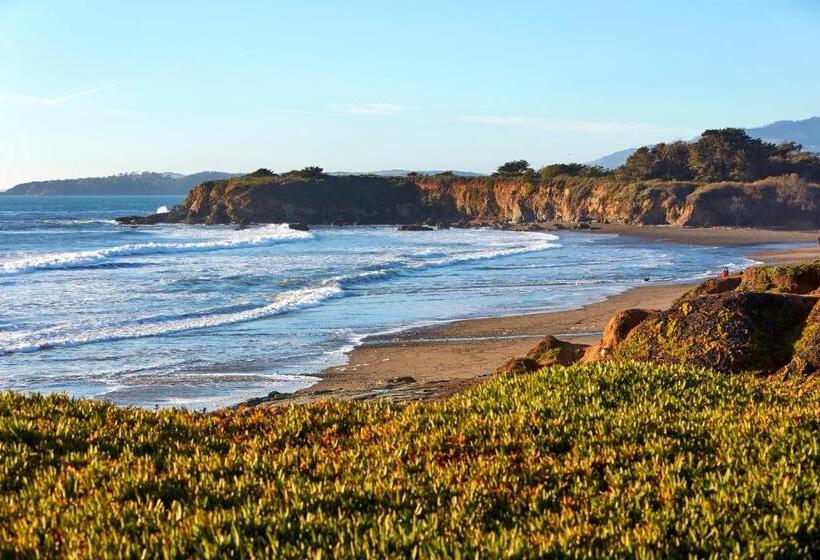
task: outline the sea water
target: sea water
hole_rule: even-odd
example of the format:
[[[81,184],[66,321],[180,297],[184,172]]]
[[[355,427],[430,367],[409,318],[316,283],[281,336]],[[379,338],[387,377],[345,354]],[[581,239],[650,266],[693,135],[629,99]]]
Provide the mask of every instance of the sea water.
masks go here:
[[[344,353],[368,334],[456,319],[574,308],[641,284],[687,281],[712,276],[725,266],[735,270],[749,265],[751,247],[703,247],[578,232],[537,233],[458,229],[400,233],[395,227],[314,227],[306,233],[279,224],[249,227],[174,225],[127,227],[112,221],[117,216],[150,213],[179,202],[178,197],[0,197],[0,388],[106,399],[122,405],[215,408],[276,391],[287,392],[311,385],[323,368],[344,363]]]

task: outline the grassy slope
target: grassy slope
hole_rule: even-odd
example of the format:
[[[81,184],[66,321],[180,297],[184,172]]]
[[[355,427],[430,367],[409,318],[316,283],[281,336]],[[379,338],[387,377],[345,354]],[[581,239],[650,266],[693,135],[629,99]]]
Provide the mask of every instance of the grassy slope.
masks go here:
[[[407,406],[334,402],[275,410],[263,409],[205,415],[174,411],[156,413],[58,397],[0,395],[0,555],[50,554],[149,555],[213,556],[230,552],[314,557],[319,549],[334,557],[365,551],[374,556],[411,554],[490,555],[561,552],[568,555],[652,553],[664,556],[688,554],[807,556],[820,554],[820,393],[815,386],[803,389],[683,367],[596,364],[548,369],[532,375],[498,380],[441,403]]]

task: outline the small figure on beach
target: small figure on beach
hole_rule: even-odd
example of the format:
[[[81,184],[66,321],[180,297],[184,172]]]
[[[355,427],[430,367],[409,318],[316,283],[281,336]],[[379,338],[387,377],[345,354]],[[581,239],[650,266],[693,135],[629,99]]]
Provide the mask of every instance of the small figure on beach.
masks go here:
[[[720,274],[720,278],[723,279],[729,278],[729,270],[725,266]]]

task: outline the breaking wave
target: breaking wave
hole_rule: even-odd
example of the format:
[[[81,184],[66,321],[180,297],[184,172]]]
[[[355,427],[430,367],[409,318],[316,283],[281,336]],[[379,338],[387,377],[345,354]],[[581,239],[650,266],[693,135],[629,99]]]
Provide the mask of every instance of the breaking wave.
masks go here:
[[[213,314],[196,317],[169,320],[152,323],[143,321],[138,323],[100,328],[88,332],[55,336],[45,331],[20,335],[16,333],[0,333],[0,353],[30,352],[57,347],[74,346],[94,343],[155,336],[255,320],[318,304],[327,299],[341,294],[342,288],[337,284],[329,284],[324,286],[288,291],[277,295],[271,303],[263,306],[231,313]]]
[[[287,241],[306,239],[313,237],[311,232],[293,230],[286,224],[278,224],[238,231],[230,231],[226,236],[213,240],[197,242],[163,243],[154,242],[124,245],[92,250],[54,253],[26,254],[15,256],[3,262],[0,266],[0,271],[5,274],[18,274],[47,269],[60,269],[93,266],[115,258],[131,256],[146,256],[158,254],[203,252],[265,246]]]
[[[283,292],[274,297],[271,303],[263,306],[227,313],[207,313],[171,319],[149,318],[138,319],[124,325],[97,328],[92,331],[66,334],[60,334],[60,327],[25,333],[13,332],[0,333],[0,353],[32,352],[56,347],[73,346],[127,339],[150,337],[262,319],[280,314],[318,305],[328,299],[344,295],[345,288],[356,284],[405,274],[427,268],[447,266],[464,262],[488,259],[558,247],[555,236],[539,235],[532,242],[515,247],[497,248],[466,252],[450,256],[415,260],[405,259],[394,261],[384,268],[328,278],[313,286]],[[185,244],[195,245],[200,249],[213,243]],[[276,231],[282,230],[280,226],[275,226]]]

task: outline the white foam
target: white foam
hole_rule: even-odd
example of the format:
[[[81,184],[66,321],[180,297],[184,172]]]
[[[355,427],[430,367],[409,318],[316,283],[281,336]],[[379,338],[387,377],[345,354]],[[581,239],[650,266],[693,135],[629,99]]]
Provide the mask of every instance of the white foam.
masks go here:
[[[392,276],[399,276],[408,271],[414,271],[466,262],[491,259],[518,254],[540,251],[553,248],[560,248],[562,244],[552,243],[559,238],[552,235],[537,235],[533,243],[511,247],[496,248],[453,254],[442,257],[414,260],[396,259],[386,264],[397,264],[399,268],[383,268],[350,275],[335,276],[327,281],[344,284],[351,282],[364,281]]]
[[[159,214],[168,213],[169,211],[168,207],[164,205],[160,205],[156,210],[156,214]]]
[[[312,232],[292,230],[285,224],[279,224],[237,231],[233,230],[221,230],[224,235],[214,240],[197,242],[163,243],[152,242],[139,244],[131,244],[85,251],[31,254],[21,254],[5,260],[0,268],[0,272],[7,274],[17,274],[46,269],[59,269],[93,265],[115,258],[127,256],[141,256],[159,254],[201,252],[252,247],[269,245],[285,241],[312,238]]]
[[[534,234],[538,237],[533,242],[523,246],[487,249],[488,250],[475,251],[433,259],[429,259],[412,264],[408,266],[414,269],[453,264],[464,262],[479,260],[491,259],[518,254],[533,252],[554,248],[560,248],[562,245],[552,242],[559,238],[552,235]]]
[[[530,242],[512,247],[498,247],[421,260],[399,259],[390,262],[386,268],[329,278],[314,286],[284,292],[276,296],[271,304],[238,312],[205,314],[201,316],[159,321],[143,320],[138,323],[95,328],[93,331],[61,334],[66,330],[58,326],[34,332],[0,332],[0,353],[31,352],[54,347],[75,346],[99,342],[155,336],[255,320],[318,304],[329,298],[342,295],[346,284],[372,280],[432,267],[446,266],[463,262],[496,258],[510,255],[544,250],[561,246],[553,242],[557,237],[548,235],[535,235]],[[41,256],[39,261],[28,260],[23,263],[4,263],[3,268],[6,273],[43,268],[61,268],[86,264],[117,256],[193,251],[203,251],[260,245],[287,239],[300,239],[311,237],[311,233],[291,230],[284,224],[251,230],[234,231],[226,238],[206,242],[127,245],[98,251],[53,254],[50,258],[46,255]],[[353,347],[361,341],[352,340]]]
[[[143,323],[112,327],[97,328],[93,331],[59,336],[49,336],[43,331],[20,337],[20,333],[0,333],[0,353],[31,352],[56,347],[75,346],[94,343],[155,336],[255,320],[318,304],[327,299],[342,294],[342,288],[337,283],[318,287],[293,290],[278,294],[270,304],[238,312],[208,315],[191,318],[170,320],[153,323]]]

